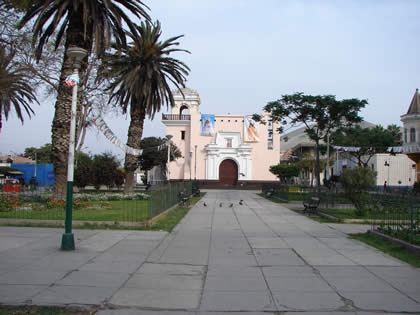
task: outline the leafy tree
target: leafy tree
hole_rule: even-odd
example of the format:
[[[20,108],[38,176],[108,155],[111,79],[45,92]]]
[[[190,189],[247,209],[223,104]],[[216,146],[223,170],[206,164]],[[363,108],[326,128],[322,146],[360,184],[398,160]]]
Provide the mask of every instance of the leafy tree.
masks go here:
[[[361,216],[365,215],[368,204],[369,196],[367,190],[375,185],[376,181],[376,173],[367,167],[360,167],[352,169],[344,169],[341,175],[339,180],[344,190],[346,196],[353,204],[356,208],[356,215]]]
[[[396,146],[400,144],[401,138],[401,134],[398,127],[391,125],[386,129],[379,125],[373,128],[363,128],[358,126],[342,128],[333,133],[331,137],[331,144],[338,146],[347,146],[360,148],[356,151],[347,152],[351,157],[355,158],[360,168],[361,167],[368,167],[369,162],[375,154],[387,152],[387,148],[391,146]]]
[[[37,163],[44,164],[52,163],[51,152],[51,144],[45,144],[39,148],[31,147],[25,148],[24,152],[24,156],[25,156],[32,159],[33,160],[37,160]]]
[[[154,24],[147,22],[143,23],[128,34],[132,41],[131,45],[114,54],[107,55],[101,72],[103,78],[113,79],[109,88],[112,94],[112,99],[117,101],[125,113],[129,110],[131,122],[128,131],[127,145],[133,148],[139,149],[143,131],[144,118],[148,115],[152,120],[155,114],[161,110],[162,104],[175,106],[173,95],[169,83],[173,84],[178,89],[184,85],[189,69],[184,63],[169,56],[178,52],[189,52],[183,49],[173,48],[180,43],[176,41],[183,36],[173,37],[161,42],[161,27],[158,21]],[[127,153],[125,157],[125,163],[124,167],[126,171],[125,192],[131,192],[133,188],[134,172],[137,167],[137,157]]]
[[[92,181],[97,190],[101,185],[105,185],[111,188],[115,183],[115,179],[117,176],[118,169],[119,167],[119,163],[116,157],[110,153],[101,153],[103,154],[93,156],[92,169]]]
[[[143,154],[139,156],[139,161],[141,170],[147,171],[152,169],[155,166],[159,166],[163,169],[167,168],[166,167],[168,154],[168,147],[164,145],[171,139],[165,138],[148,137],[141,140],[141,144],[140,145],[143,150]],[[171,142],[170,160],[173,161],[182,156],[180,150],[175,144]]]
[[[115,184],[119,190],[124,183],[125,175],[125,170],[122,168],[118,168],[116,172],[115,183]]]
[[[282,183],[286,183],[288,179],[298,176],[300,171],[298,167],[295,165],[282,164],[278,164],[276,165],[270,166],[269,171],[270,169],[270,172],[278,177]]]
[[[93,161],[90,155],[87,154],[82,152],[78,152],[76,156],[76,165],[74,175],[74,184],[81,189],[92,183],[93,171]]]
[[[297,93],[290,95],[283,95],[281,99],[269,103],[264,107],[264,111],[268,112],[271,116],[273,122],[281,122],[283,126],[290,122],[291,125],[304,124],[306,128],[305,131],[311,140],[315,142],[316,150],[316,165],[315,169],[317,185],[320,185],[320,141],[326,138],[333,130],[343,126],[349,126],[362,120],[358,113],[367,104],[367,100],[350,99],[338,100],[332,95],[317,96],[309,95],[305,95],[302,93]],[[261,115],[254,115],[254,119],[261,121]],[[277,131],[282,132],[284,127],[280,127]]]
[[[313,155],[306,153],[307,154],[299,155],[297,156],[297,160],[295,161],[295,165],[301,170],[308,172],[310,172],[311,176],[311,187],[313,186],[313,182],[316,165],[316,159]],[[320,160],[320,172],[324,171],[326,166],[326,160],[321,159],[323,160]]]
[[[13,108],[18,118],[22,123],[24,122],[23,111],[30,117],[34,112],[31,107],[31,103],[34,102],[38,103],[34,90],[30,83],[30,76],[27,71],[26,67],[20,65],[14,61],[14,52],[8,54],[4,46],[0,46],[0,132],[2,127],[2,117],[4,116],[7,121],[10,112]]]
[[[58,48],[65,38],[64,51],[73,46],[81,47],[87,50],[89,55],[93,49],[97,56],[101,56],[109,46],[112,37],[118,47],[126,47],[126,37],[124,24],[133,32],[135,32],[133,18],[139,19],[144,18],[149,19],[148,15],[143,8],[144,4],[138,0],[74,0],[70,1],[56,0],[45,0],[43,1],[32,1],[24,16],[21,20],[20,27],[35,19],[33,30],[33,43],[35,47],[35,57],[39,60],[47,43],[54,42],[54,47]],[[54,192],[58,194],[65,191],[71,109],[71,89],[63,81],[73,72],[72,63],[68,55],[64,54],[58,86],[58,95],[55,106],[55,113],[52,126],[52,151],[55,174]],[[83,82],[86,75],[88,56],[81,62],[80,76]]]

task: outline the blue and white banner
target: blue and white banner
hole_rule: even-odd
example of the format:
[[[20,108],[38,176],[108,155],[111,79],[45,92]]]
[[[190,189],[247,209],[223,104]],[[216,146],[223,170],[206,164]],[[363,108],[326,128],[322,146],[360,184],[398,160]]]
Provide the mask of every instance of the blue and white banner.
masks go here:
[[[202,114],[201,117],[201,126],[200,135],[203,136],[214,136],[214,130],[215,118],[214,114]]]

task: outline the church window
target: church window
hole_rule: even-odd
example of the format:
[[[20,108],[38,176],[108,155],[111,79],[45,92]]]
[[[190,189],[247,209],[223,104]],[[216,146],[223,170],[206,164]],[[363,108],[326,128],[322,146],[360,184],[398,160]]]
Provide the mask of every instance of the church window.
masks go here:
[[[181,131],[181,140],[185,140],[185,131]]]
[[[410,143],[415,143],[416,141],[416,130],[415,128],[411,128],[410,131]]]
[[[232,148],[232,138],[226,138],[226,144],[227,148]]]

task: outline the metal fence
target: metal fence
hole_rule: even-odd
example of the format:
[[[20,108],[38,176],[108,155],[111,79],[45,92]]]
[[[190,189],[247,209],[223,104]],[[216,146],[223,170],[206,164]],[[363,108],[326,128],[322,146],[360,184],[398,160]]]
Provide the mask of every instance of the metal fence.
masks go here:
[[[74,193],[73,196],[72,216],[74,221],[104,222],[119,223],[125,222],[134,223],[146,222],[162,212],[179,203],[181,193],[189,197],[192,193],[192,182],[180,182],[156,186],[152,186],[149,191],[126,194],[119,192],[111,191],[103,192],[91,191],[83,193]],[[0,219],[17,219],[43,221],[48,221],[52,224],[58,224],[65,219],[65,195],[54,195],[50,190],[38,187],[31,190],[9,191],[0,193]]]
[[[180,182],[157,186],[152,186],[150,191],[149,208],[149,218],[153,218],[161,213],[174,206],[180,202],[181,195],[186,196],[191,196],[193,191],[193,186],[191,181],[186,181],[184,182]]]
[[[371,194],[370,216],[372,221],[372,229],[378,230],[382,232],[420,245],[420,198],[406,194]]]

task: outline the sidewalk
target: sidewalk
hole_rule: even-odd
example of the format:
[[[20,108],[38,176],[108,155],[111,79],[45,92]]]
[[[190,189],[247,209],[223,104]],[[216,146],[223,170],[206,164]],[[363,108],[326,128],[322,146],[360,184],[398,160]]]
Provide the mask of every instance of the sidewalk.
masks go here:
[[[258,196],[254,192],[238,191],[209,191],[203,200],[198,203],[171,234],[163,232],[75,230],[77,251],[65,252],[58,250],[63,230],[46,229],[0,227],[0,303],[9,304],[33,303],[39,305],[97,305],[101,310],[96,313],[102,315],[119,314],[227,314],[285,314],[353,314],[364,315],[391,312],[420,313],[420,271],[361,243],[347,238],[345,233],[360,232],[368,227],[357,225],[320,224]],[[241,198],[245,204],[238,204]]]

